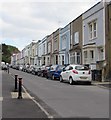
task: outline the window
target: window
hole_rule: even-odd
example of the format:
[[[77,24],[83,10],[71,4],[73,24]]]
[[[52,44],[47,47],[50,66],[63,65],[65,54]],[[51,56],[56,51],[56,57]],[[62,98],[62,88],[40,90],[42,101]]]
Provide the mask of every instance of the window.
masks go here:
[[[92,24],[89,25],[89,31],[90,29],[89,33],[90,31],[90,39],[94,38],[92,36]]]
[[[88,59],[87,56],[88,58],[87,54],[87,51],[84,51],[84,63],[86,63]]]
[[[49,41],[48,46],[48,53],[52,52],[51,51],[51,43]]]
[[[56,55],[56,64],[58,64],[58,55]]]
[[[49,57],[48,56],[47,60],[48,66],[50,63]]]
[[[97,23],[98,22],[94,21],[90,23],[89,24],[89,35],[90,39],[96,38],[97,36]]]
[[[32,49],[32,55],[34,58],[34,49]]]
[[[75,52],[71,55],[70,59],[70,63],[73,64],[80,64],[81,63],[80,58],[81,58],[80,53],[81,52]]]
[[[43,45],[43,52],[45,55],[45,42]]]
[[[71,66],[69,66],[69,70],[73,70],[73,67]]]
[[[96,22],[94,22],[94,38],[98,36],[96,35],[97,33]]]
[[[79,32],[75,32],[74,35],[74,44],[80,43],[79,42]]]
[[[94,57],[94,51],[92,49],[90,52],[90,58],[93,59]]]
[[[68,65],[65,69],[66,71],[69,70],[69,66]]]
[[[77,64],[80,64],[80,52],[77,52]]]
[[[84,51],[84,58],[87,58],[87,51]]]
[[[66,47],[66,35],[62,37],[62,49],[65,49]]]
[[[64,55],[62,55],[62,65],[64,65]]]
[[[90,69],[86,66],[80,65],[81,66],[76,66],[75,69],[78,70],[88,70]]]
[[[57,50],[57,38],[54,42],[54,51]]]
[[[43,59],[43,63],[45,66],[45,56]]]

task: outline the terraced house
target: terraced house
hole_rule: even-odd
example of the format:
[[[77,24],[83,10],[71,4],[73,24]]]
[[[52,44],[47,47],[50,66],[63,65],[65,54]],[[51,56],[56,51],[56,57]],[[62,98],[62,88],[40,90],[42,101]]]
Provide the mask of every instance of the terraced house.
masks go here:
[[[106,5],[108,3],[100,2],[98,3],[94,6],[88,10],[84,13],[83,14],[83,49],[82,47],[83,51],[83,64],[87,64],[90,65],[92,70],[99,70],[102,75],[102,80],[105,80],[106,72],[105,73],[106,69],[106,51],[105,47],[108,47],[104,45],[106,45],[106,28],[105,30],[106,26],[105,21],[106,13],[105,15]]]
[[[107,80],[107,78],[111,77],[111,0],[107,0],[107,2],[102,1],[98,3],[76,18],[68,24],[63,28],[59,28],[55,31],[51,33],[53,34],[48,35],[41,40],[37,40],[39,41],[37,43],[33,43],[33,42],[26,46],[22,51],[22,59],[20,63],[21,65],[22,63],[34,65],[36,64],[39,65],[62,64],[60,65],[69,64],[83,64],[88,66],[91,68],[92,72],[96,71],[96,76],[98,73],[103,77],[99,78],[102,81]],[[18,59],[15,59],[15,56],[18,56],[13,54],[11,63],[16,64],[17,64]]]
[[[46,60],[47,48],[47,37],[49,36],[47,36],[43,38],[42,41],[42,62],[41,60],[42,64],[43,66],[43,64],[46,65]]]
[[[42,65],[42,56],[43,52],[42,45],[42,39],[38,44],[38,49],[37,47],[38,51],[38,56],[37,65],[40,65],[38,66]]]
[[[60,30],[60,34],[59,47],[59,64],[64,65],[65,64],[69,64],[70,60],[69,62],[69,55],[70,41],[70,24],[67,25],[63,28]]]
[[[111,78],[111,0],[109,3],[104,6],[106,6],[106,10],[105,14],[106,14],[105,16],[106,20],[105,18],[106,23],[105,21],[106,28],[105,26],[106,35],[106,39],[105,52],[106,62],[105,77],[106,79]]]
[[[52,44],[53,34],[52,34],[48,36],[47,39],[47,48],[46,61],[46,65],[50,65],[51,64],[51,60],[52,50]]]
[[[52,64],[59,64],[59,44],[60,36],[60,32],[61,28],[58,29],[54,32],[53,33],[52,46],[52,54],[51,58],[52,60]]]
[[[71,34],[70,39],[70,63],[73,64],[82,64],[82,39],[83,41],[82,34],[82,15],[80,15],[80,16],[73,20],[70,24],[71,25],[70,30]]]

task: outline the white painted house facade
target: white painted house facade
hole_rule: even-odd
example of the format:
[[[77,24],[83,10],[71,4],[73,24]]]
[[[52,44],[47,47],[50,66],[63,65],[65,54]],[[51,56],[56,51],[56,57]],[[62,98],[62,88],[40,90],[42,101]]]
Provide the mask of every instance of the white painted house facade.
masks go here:
[[[91,67],[91,69],[96,69],[97,67],[97,61],[104,61],[105,59],[105,11],[104,4],[101,2],[100,2],[94,6],[84,13],[82,17],[83,21],[83,48],[82,52],[83,58],[83,64],[89,64]]]

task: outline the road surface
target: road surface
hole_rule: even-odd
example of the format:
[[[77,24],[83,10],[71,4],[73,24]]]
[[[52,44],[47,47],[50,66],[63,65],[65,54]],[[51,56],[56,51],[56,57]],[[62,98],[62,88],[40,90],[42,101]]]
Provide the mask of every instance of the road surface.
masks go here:
[[[71,118],[109,118],[109,91],[108,89],[104,89],[94,85],[70,85],[67,83],[60,83],[59,81],[55,80],[49,80],[45,78],[36,76],[31,74],[16,70],[12,69],[10,69],[10,73],[13,75],[18,74],[18,76],[23,78],[23,84],[28,91],[29,91],[33,98],[34,97],[39,99],[39,101],[48,112],[51,112],[51,110],[54,110],[56,114],[56,117]],[[50,114],[53,114],[54,116],[54,112]],[[49,106],[49,111],[48,109]]]

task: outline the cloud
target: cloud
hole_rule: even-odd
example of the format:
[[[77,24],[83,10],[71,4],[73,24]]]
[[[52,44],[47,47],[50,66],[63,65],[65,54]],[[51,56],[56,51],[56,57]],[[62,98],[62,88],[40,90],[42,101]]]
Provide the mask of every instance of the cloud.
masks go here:
[[[95,2],[99,2],[96,0],[90,0],[91,2],[88,0],[83,1],[79,0],[75,2],[74,0],[69,0],[67,3],[67,0],[61,0],[61,2],[59,2],[59,0],[46,1],[42,0],[43,1],[38,0],[34,1],[36,0],[20,0],[16,2],[12,0],[1,0],[0,13],[0,27],[1,25],[0,32],[0,38],[4,40],[1,40],[9,44],[10,42],[13,46],[13,44],[21,50],[22,49],[34,39],[35,40],[39,40],[50,34],[60,27],[64,27],[66,25],[81,14],[82,13],[92,6]]]

